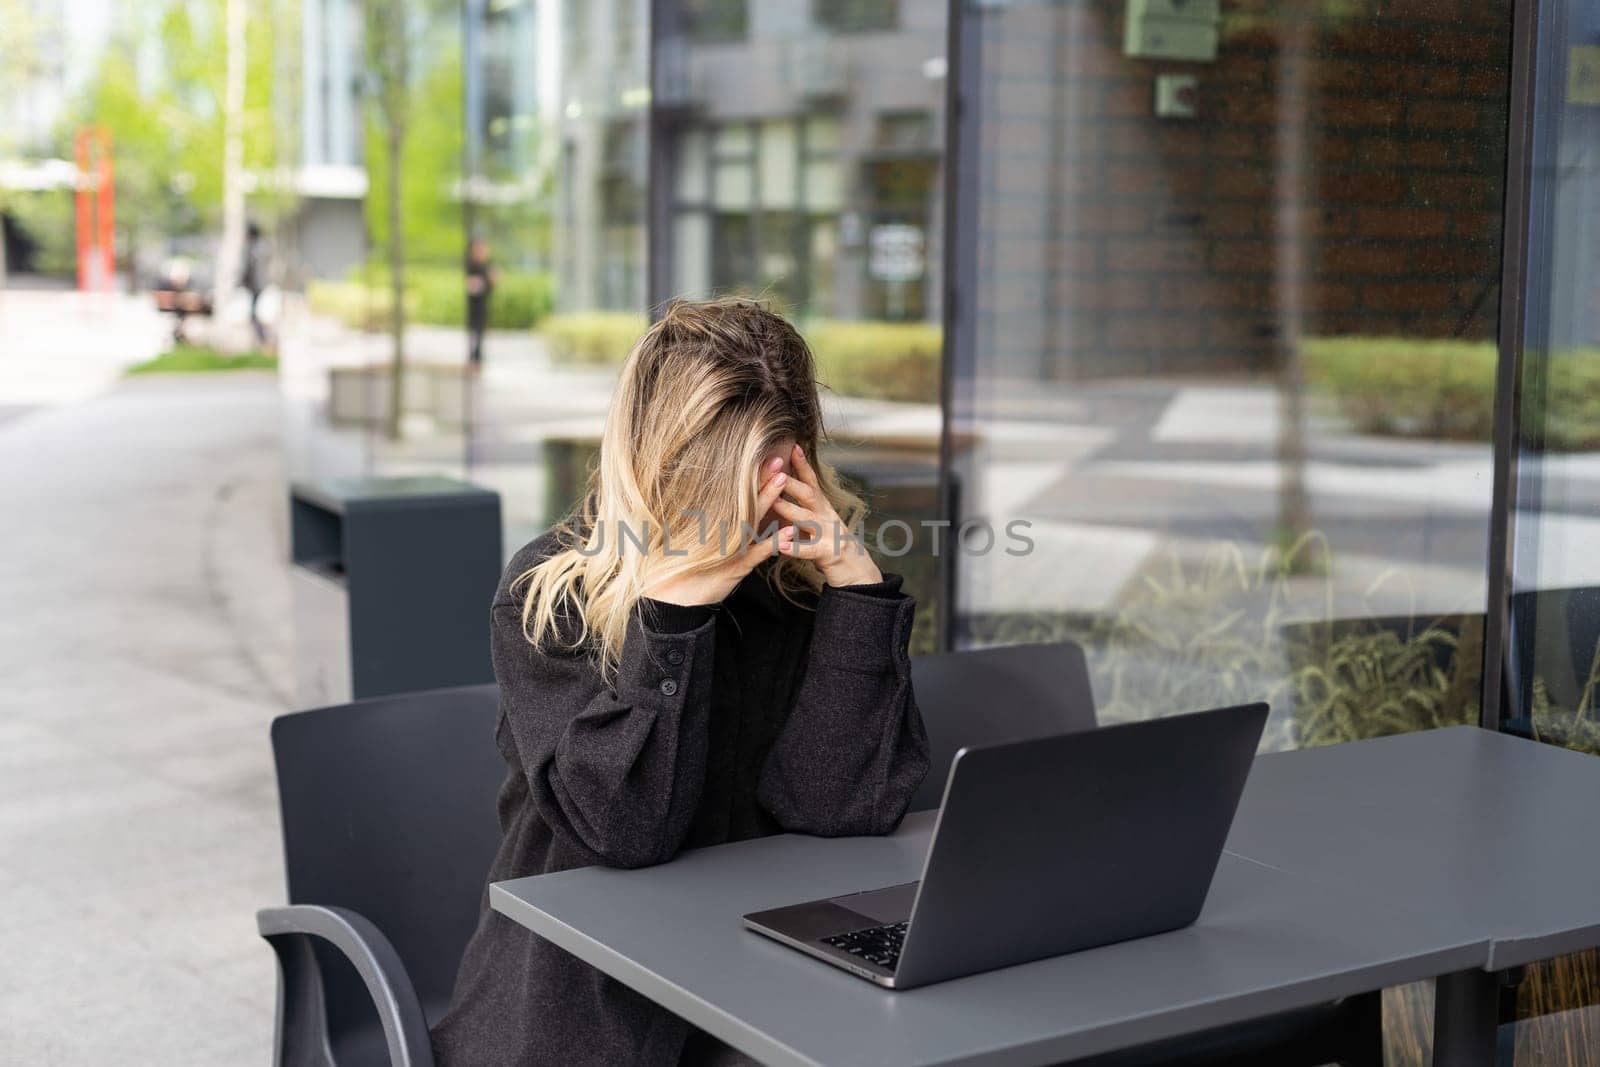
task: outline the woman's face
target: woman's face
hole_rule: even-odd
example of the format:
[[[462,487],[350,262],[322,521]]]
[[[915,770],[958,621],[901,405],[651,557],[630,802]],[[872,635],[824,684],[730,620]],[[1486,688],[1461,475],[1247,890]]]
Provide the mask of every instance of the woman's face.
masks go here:
[[[775,442],[765,451],[757,472],[756,485],[757,493],[773,474],[780,472],[793,476],[791,453],[797,442],[793,436],[787,436]],[[765,530],[774,523],[781,523],[780,517],[770,510],[760,517],[756,525],[757,530]]]

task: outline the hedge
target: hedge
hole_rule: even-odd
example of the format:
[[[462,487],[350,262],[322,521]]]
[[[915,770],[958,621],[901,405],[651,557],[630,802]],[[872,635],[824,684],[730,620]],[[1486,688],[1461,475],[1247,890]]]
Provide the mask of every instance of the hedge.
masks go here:
[[[936,404],[939,395],[941,328],[935,324],[814,320],[801,327],[814,352],[821,382],[840,395]],[[550,315],[538,329],[550,344],[552,357],[558,362],[583,365],[619,365],[647,324],[644,316],[618,312],[588,312]]]
[[[391,301],[387,272],[371,268],[357,271],[344,281],[312,281],[307,288],[308,300],[313,311],[334,316],[352,328],[379,332],[387,327]],[[466,311],[465,283],[462,271],[438,267],[410,267],[406,277],[408,321],[425,325],[464,326]],[[535,326],[549,313],[553,298],[553,281],[548,273],[521,273],[501,271],[489,304],[489,326],[496,329],[525,329]]]
[[[548,342],[552,359],[558,363],[594,366],[621,366],[633,344],[649,325],[645,315],[625,312],[595,311],[553,314],[544,319],[537,330]]]
[[[1361,432],[1385,436],[1418,437],[1486,442],[1492,440],[1498,355],[1494,342],[1430,340],[1403,338],[1321,338],[1303,343],[1308,384]],[[1600,349],[1565,349],[1548,355],[1543,434],[1544,446],[1555,451],[1600,448]]]
[[[942,341],[942,327],[929,323],[854,322],[841,320],[817,320],[803,329],[815,355],[820,380],[838,395],[935,404],[939,402]]]
[[[1322,397],[1359,432],[1382,436],[1481,441],[1492,439],[1498,356],[1493,342],[1392,337],[1327,337],[1302,341],[1307,387]],[[813,349],[822,383],[839,395],[908,402],[938,403],[942,331],[937,324],[815,319],[801,325]],[[555,362],[591,366],[619,366],[648,323],[642,314],[603,311],[549,314],[552,286],[548,274],[503,275],[491,306],[491,324],[497,328],[533,327],[547,339]],[[1552,450],[1600,448],[1600,349],[1570,349],[1549,356],[1543,443]],[[386,325],[387,289],[354,281],[313,283],[308,292],[313,309],[336,315],[353,326],[381,329]],[[411,274],[409,307],[412,321],[457,326],[465,320],[460,274],[439,268],[417,268]]]

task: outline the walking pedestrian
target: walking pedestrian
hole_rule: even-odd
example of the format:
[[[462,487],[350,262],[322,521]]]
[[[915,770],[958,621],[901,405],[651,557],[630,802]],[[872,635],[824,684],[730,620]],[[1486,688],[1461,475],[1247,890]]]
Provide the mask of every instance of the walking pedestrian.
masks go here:
[[[240,279],[240,285],[248,291],[250,298],[250,322],[257,346],[265,347],[267,343],[267,332],[258,312],[259,299],[266,283],[266,252],[264,239],[260,227],[252,221],[247,227]]]
[[[475,237],[470,241],[465,271],[465,283],[467,299],[467,326],[469,338],[469,361],[472,372],[477,373],[481,371],[483,356],[483,341],[489,318],[489,301],[495,287],[497,272],[491,263],[489,246],[483,238]]]

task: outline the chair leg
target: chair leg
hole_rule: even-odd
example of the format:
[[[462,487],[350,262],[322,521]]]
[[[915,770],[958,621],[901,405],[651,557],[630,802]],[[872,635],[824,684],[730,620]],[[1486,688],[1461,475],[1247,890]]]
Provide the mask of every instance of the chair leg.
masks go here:
[[[267,938],[278,959],[280,977],[277,1004],[274,1067],[335,1067],[329,1036],[321,972],[310,938],[304,935],[278,935]]]
[[[1342,1044],[1343,1050],[1339,1060],[1340,1067],[1385,1067],[1381,990],[1348,998],[1345,1005],[1348,1023]]]

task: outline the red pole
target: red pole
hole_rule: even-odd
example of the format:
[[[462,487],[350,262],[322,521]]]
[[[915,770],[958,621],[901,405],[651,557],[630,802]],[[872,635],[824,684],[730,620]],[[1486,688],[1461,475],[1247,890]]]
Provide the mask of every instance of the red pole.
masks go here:
[[[75,189],[75,204],[78,288],[82,291],[88,291],[89,285],[90,249],[93,237],[92,230],[92,205],[87,185],[89,173],[89,147],[87,130],[79,130],[75,137],[75,155],[78,172],[78,178]]]

